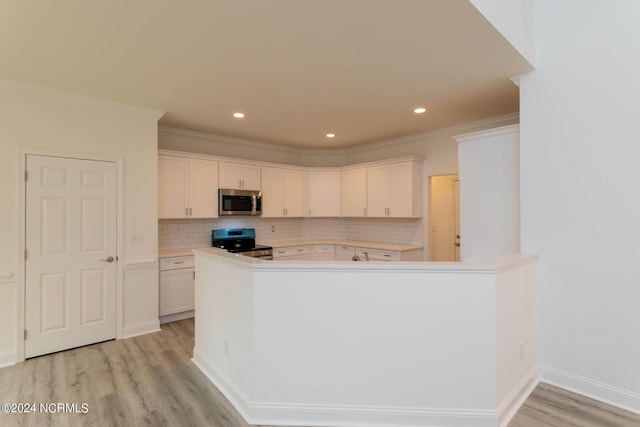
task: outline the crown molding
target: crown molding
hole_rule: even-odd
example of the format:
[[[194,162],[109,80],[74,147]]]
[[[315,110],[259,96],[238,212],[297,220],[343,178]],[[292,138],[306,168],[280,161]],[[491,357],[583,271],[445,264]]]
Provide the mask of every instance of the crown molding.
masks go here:
[[[133,114],[146,116],[157,121],[166,113],[164,111],[150,108],[137,106],[119,102],[106,100],[101,98],[75,93],[9,80],[0,80],[0,92],[16,95],[27,96],[43,99],[48,99],[84,107],[111,112],[115,112],[129,115]]]
[[[248,147],[263,148],[285,152],[298,154],[302,152],[302,149],[274,144],[257,141],[208,133],[197,131],[166,126],[159,126],[158,128],[159,132],[163,132],[168,134],[193,137],[219,142],[223,142],[238,145],[242,145]]]
[[[519,132],[520,124],[511,124],[513,125],[504,126],[470,133],[453,136],[451,137],[459,143],[478,140],[501,135],[517,133]]]
[[[394,139],[382,141],[361,146],[347,148],[344,150],[348,153],[353,153],[368,150],[372,148],[391,146],[406,143],[414,142],[426,139],[442,136],[451,136],[466,132],[471,132],[475,130],[499,127],[512,124],[519,121],[519,112],[509,114],[467,123],[450,127],[438,129],[418,134],[411,135]]]
[[[194,137],[219,142],[224,142],[247,147],[253,147],[274,150],[301,155],[311,155],[315,153],[325,155],[346,155],[375,148],[408,143],[441,136],[450,136],[478,130],[506,126],[519,121],[519,112],[505,115],[426,132],[354,147],[346,147],[342,149],[332,148],[328,149],[318,148],[298,148],[226,136],[166,126],[158,126],[159,132],[175,135]]]

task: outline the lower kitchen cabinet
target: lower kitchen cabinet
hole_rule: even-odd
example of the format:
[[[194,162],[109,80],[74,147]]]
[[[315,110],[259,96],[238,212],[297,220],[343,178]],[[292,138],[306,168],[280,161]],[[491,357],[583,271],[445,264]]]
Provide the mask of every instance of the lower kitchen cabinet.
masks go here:
[[[331,261],[335,260],[335,246],[332,244],[322,244],[320,245],[314,245],[311,257],[311,260],[320,260]]]
[[[351,261],[356,253],[356,249],[354,246],[336,245],[335,248],[335,260],[346,261]]]
[[[302,245],[300,246],[294,246],[274,248],[273,251],[273,260],[311,260],[311,253],[309,245]]]
[[[161,323],[193,317],[193,311],[195,307],[194,290],[195,275],[194,260],[194,256],[181,256],[179,257],[162,258],[160,261],[160,273],[159,312]]]

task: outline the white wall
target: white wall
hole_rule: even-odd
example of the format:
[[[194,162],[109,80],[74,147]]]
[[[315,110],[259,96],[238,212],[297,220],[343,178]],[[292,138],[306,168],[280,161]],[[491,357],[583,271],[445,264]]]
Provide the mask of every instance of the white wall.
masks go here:
[[[511,254],[520,252],[520,200],[519,177],[519,125],[512,125],[495,129],[457,136],[458,145],[460,189],[460,213],[461,257],[463,261]]]
[[[155,261],[157,257],[157,171],[157,112],[115,105],[92,99],[0,81],[0,127],[2,131],[0,169],[0,276],[15,273],[16,282],[0,284],[0,311],[3,320],[0,324],[0,353],[16,353],[17,319],[15,313],[17,305],[16,291],[21,279],[18,260],[19,242],[18,198],[20,162],[19,150],[25,148],[39,149],[119,157],[124,158],[124,230],[119,237],[134,233],[144,235],[144,245],[124,247],[123,262],[134,265],[140,261],[150,264],[146,274],[141,274],[135,284],[125,280],[124,287],[125,295],[131,286],[142,287],[149,298],[125,302],[125,335],[128,327],[135,327],[138,332],[142,331],[141,324],[146,324],[147,331],[157,326],[157,306],[152,306],[158,288]],[[135,324],[126,323],[127,314],[134,312],[138,316]]]
[[[602,1],[588,0],[536,1],[535,28],[537,52],[537,70],[521,79],[522,248],[540,254],[538,290],[539,352],[543,379],[640,412],[640,309],[640,287],[638,234],[640,214],[640,145],[637,140],[640,133],[640,60],[637,49],[640,38],[640,2],[633,0]]]

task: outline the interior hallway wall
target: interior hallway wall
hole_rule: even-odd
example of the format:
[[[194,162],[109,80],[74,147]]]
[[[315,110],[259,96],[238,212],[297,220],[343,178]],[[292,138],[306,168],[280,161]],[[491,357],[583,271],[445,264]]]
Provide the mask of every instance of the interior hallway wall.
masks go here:
[[[640,56],[637,49],[640,36],[640,3],[634,0],[601,1],[593,0],[535,1],[536,71],[521,78],[521,160],[522,250],[539,254],[538,303],[539,356],[542,380],[640,412],[640,309],[640,281],[637,266],[640,253],[637,236],[640,213],[640,171],[638,167],[640,124]]]
[[[150,331],[158,328],[157,305],[152,302],[157,301],[158,283],[155,260],[157,256],[157,123],[160,113],[31,86],[0,81],[0,127],[2,131],[0,165],[0,255],[0,276],[13,275],[13,280],[0,283],[0,365],[14,363],[17,350],[17,291],[21,278],[18,258],[20,235],[18,211],[21,163],[18,150],[26,148],[119,157],[124,159],[124,229],[120,235],[141,234],[144,241],[142,245],[125,245],[121,261],[127,264],[142,260],[152,266],[134,271],[136,280],[128,281],[126,270],[124,286],[124,312],[125,333]],[[141,293],[143,298],[137,299]]]

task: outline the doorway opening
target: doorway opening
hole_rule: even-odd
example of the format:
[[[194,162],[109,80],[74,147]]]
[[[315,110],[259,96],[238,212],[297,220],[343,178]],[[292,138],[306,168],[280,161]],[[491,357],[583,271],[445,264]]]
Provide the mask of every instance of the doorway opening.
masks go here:
[[[448,261],[460,261],[460,212],[459,179],[457,174],[430,177],[429,230],[429,261],[437,261],[441,262]]]

